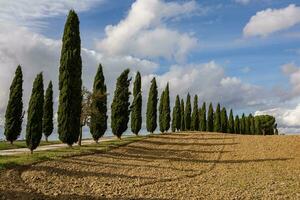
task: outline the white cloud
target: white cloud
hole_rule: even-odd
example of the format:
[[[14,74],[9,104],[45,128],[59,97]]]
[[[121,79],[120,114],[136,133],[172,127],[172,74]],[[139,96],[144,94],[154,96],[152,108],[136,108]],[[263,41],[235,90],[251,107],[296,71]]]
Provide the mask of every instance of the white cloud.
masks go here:
[[[161,0],[154,0],[150,1],[146,0],[137,0],[131,7],[127,16],[116,25],[108,25],[105,29],[106,37],[97,43],[98,49],[110,55],[132,55],[151,58],[156,57],[174,58],[177,60],[183,60],[187,53],[197,46],[197,39],[186,33],[180,33],[176,30],[172,30],[166,27],[165,21],[171,19],[177,19],[184,16],[190,15],[194,12],[198,11],[199,7],[195,1],[190,1],[180,4],[176,2],[165,2]]]
[[[287,76],[288,76],[290,86],[291,84],[291,89],[289,90],[280,90],[278,91],[281,99],[286,101],[287,100],[291,100],[291,99],[299,96],[300,94],[300,67],[296,66],[295,63],[288,63],[281,66],[282,72]],[[280,89],[279,87],[278,89]]]
[[[70,9],[74,9],[78,12],[85,11],[92,7],[95,4],[103,2],[103,0],[86,0],[82,1],[78,0],[29,0],[31,1],[25,0],[15,0],[13,1],[0,1],[0,22],[11,23],[29,27],[38,28],[42,27],[46,25],[44,19],[47,18],[66,14]]]
[[[257,115],[268,114],[274,116],[276,119],[277,124],[278,122],[279,131],[283,133],[300,133],[300,120],[299,122],[300,116],[300,104],[299,104],[292,108],[280,107],[278,107],[271,109],[259,111],[256,111],[255,115]]]
[[[254,106],[260,102],[260,98],[264,96],[261,88],[257,86],[246,84],[236,77],[230,77],[225,74],[224,68],[213,61],[201,64],[177,65],[172,66],[169,71],[161,75],[156,75],[159,89],[163,89],[168,81],[170,84],[170,91],[172,103],[174,103],[174,98],[178,93],[181,98],[186,98],[187,92],[193,95],[198,94],[200,102],[206,101],[209,102],[211,101],[215,103],[221,102],[223,106],[231,107],[236,109],[240,108],[244,108],[247,106]],[[145,85],[146,89],[150,87],[149,82],[154,75],[151,74],[143,77],[143,84]],[[255,104],[249,104],[249,102],[258,102]]]
[[[233,0],[237,3],[244,4],[245,5],[249,3],[250,3],[251,0]]]
[[[248,37],[253,36],[266,36],[270,35],[270,34],[278,31],[287,29],[299,23],[300,23],[300,7],[298,7],[294,4],[291,4],[285,8],[277,9],[267,9],[256,13],[256,15],[252,16],[250,20],[244,28],[243,30],[244,36]]]

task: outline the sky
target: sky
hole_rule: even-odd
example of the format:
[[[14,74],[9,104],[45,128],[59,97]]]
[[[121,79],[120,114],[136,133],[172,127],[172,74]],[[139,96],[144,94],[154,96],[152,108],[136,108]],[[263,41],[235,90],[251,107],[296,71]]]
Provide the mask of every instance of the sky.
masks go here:
[[[24,107],[26,111],[33,80],[37,73],[43,72],[46,86],[51,79],[54,83],[55,109],[57,111],[58,90],[57,85],[61,40],[65,21],[69,10],[73,9],[79,14],[82,46],[83,74],[83,84],[90,89],[99,63],[103,65],[109,96],[109,108],[118,75],[126,68],[130,68],[133,80],[137,71],[141,71],[142,77],[143,103],[145,106],[151,78],[157,77],[159,93],[170,82],[171,105],[174,105],[174,97],[178,94],[185,99],[188,91],[193,97],[196,93],[199,97],[199,106],[205,101],[215,104],[219,102],[228,109],[232,108],[235,114],[270,114],[275,116],[281,133],[300,133],[300,2],[295,0],[139,0],[18,0],[12,1],[0,0],[0,125],[3,129],[5,111],[8,99],[10,85],[17,65],[21,64],[24,74]]]

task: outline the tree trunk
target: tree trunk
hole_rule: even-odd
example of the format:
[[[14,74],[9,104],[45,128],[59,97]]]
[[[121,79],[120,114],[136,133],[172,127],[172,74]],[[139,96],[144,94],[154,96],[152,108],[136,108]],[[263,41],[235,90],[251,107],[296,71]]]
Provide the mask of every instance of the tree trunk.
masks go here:
[[[13,145],[13,141],[10,141],[10,144]]]
[[[80,132],[78,141],[78,145],[81,146],[82,138],[82,125],[80,128]]]
[[[31,148],[30,150],[31,156],[33,154],[33,150]]]
[[[46,135],[45,140],[48,144],[48,137]]]

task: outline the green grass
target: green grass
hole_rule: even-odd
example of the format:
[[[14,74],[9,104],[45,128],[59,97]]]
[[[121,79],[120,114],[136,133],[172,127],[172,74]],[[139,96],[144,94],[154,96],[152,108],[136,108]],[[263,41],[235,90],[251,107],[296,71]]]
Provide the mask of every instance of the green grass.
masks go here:
[[[10,142],[5,141],[1,141],[0,144],[0,150],[16,149],[20,148],[24,148],[28,147],[26,145],[26,141],[22,140],[18,141],[16,141],[12,144],[10,144]],[[59,141],[48,141],[50,142],[41,141],[40,146],[55,144],[58,144],[62,142]]]
[[[81,155],[85,155],[103,152],[122,146],[124,146],[130,143],[142,140],[147,136],[131,136],[133,137],[128,137],[121,140],[118,139],[109,141],[104,141],[97,144],[84,145],[80,147],[79,146],[75,146],[71,148],[67,147],[52,150],[35,152],[31,155],[30,153],[24,153],[15,155],[5,156],[0,156],[0,170],[13,167],[20,166],[28,165],[47,160],[59,159],[61,158],[74,156]]]

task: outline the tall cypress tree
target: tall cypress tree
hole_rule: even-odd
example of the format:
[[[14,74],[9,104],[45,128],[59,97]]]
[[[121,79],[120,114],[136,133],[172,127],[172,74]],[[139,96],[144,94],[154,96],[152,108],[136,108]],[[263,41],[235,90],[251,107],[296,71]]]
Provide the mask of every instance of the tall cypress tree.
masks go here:
[[[255,133],[255,125],[254,118],[252,114],[249,115],[250,121],[250,134],[254,135]]]
[[[131,108],[131,129],[134,134],[138,135],[139,132],[141,128],[142,122],[142,101],[141,82],[141,77],[140,72],[137,72],[135,79],[133,91],[133,102]]]
[[[171,112],[170,109],[170,105],[169,88],[169,84],[168,82],[164,92],[165,93],[164,96],[163,101],[164,99],[163,108],[163,113],[164,113],[163,117],[164,131],[168,131],[170,127],[170,119],[171,121],[170,112]]]
[[[179,95],[176,96],[175,107],[175,122],[177,131],[179,131],[181,127],[181,111],[180,106],[181,108],[180,104],[180,100]]]
[[[174,105],[172,113],[172,118],[171,131],[174,132],[176,131],[176,106]]]
[[[148,103],[147,101],[146,121],[147,131],[151,133],[153,133],[155,130],[157,126],[157,108],[158,94],[156,81],[155,77],[154,77],[151,82],[150,91],[149,89]]]
[[[240,130],[240,120],[238,115],[236,115],[234,123],[235,125],[235,132],[236,134],[240,134],[241,133]]]
[[[18,138],[20,134],[22,129],[23,113],[23,103],[22,99],[23,91],[22,87],[23,83],[23,76],[21,66],[19,65],[16,70],[14,78],[10,87],[10,90],[8,103],[5,115],[5,128],[4,135],[6,136],[6,140],[11,142],[11,144]]]
[[[198,96],[196,95],[195,94],[194,99],[193,110],[191,124],[191,130],[194,131],[198,131],[199,129],[199,122],[198,107]]]
[[[250,118],[247,116],[245,116],[245,134],[250,134]]]
[[[34,80],[31,97],[29,102],[28,113],[26,131],[26,144],[32,153],[34,149],[36,149],[38,146],[42,137],[43,127],[43,113],[44,95],[43,76],[41,72],[40,74],[38,74],[35,80]]]
[[[185,128],[188,132],[191,128],[191,104],[190,95],[188,92],[187,97],[185,111]]]
[[[181,99],[181,106],[180,104],[181,108],[181,124],[180,129],[181,131],[185,131],[185,116],[184,105],[184,101],[185,100]]]
[[[234,133],[235,132],[234,127],[234,120],[232,108],[230,111],[228,123],[228,132],[230,133]]]
[[[81,109],[82,97],[81,93],[82,87],[82,81],[81,77],[82,73],[81,46],[80,34],[79,29],[79,20],[77,15],[74,10],[70,10],[67,19],[64,29],[60,62],[59,77],[59,89],[60,91],[59,96],[58,119],[58,127],[59,139],[64,143],[66,143],[70,146],[78,141],[78,139],[80,132],[80,123]]]
[[[164,122],[164,111],[163,113],[164,101],[165,92],[164,90],[161,94],[159,106],[159,128],[161,133],[163,133],[165,131]]]
[[[214,112],[212,103],[210,103],[208,112],[207,121],[207,131],[212,132],[214,131]]]
[[[206,104],[207,103],[203,102],[201,110],[201,115],[200,124],[201,126],[200,130],[202,131],[206,131],[206,123],[207,125],[206,116]]]
[[[90,131],[94,140],[95,140],[97,144],[100,137],[101,138],[104,134],[107,129],[107,117],[108,119],[107,112],[107,89],[103,72],[103,68],[101,64],[100,63],[96,74],[94,80],[91,107],[91,108]]]
[[[48,87],[46,91],[44,103],[43,114],[43,132],[45,136],[47,142],[48,141],[48,137],[52,134],[53,128],[53,86],[51,80],[48,85]]]
[[[216,132],[220,132],[222,131],[221,124],[221,117],[220,104],[218,103],[216,110],[214,114],[214,131]]]
[[[127,130],[127,127],[129,119],[130,111],[129,107],[130,105],[129,98],[130,94],[129,87],[131,79],[128,78],[129,70],[130,69],[125,69],[118,78],[117,81],[113,99],[111,106],[111,126],[113,134],[120,138],[123,133]]]
[[[227,133],[228,131],[228,119],[227,112],[225,107],[223,107],[221,113],[221,129],[223,133]]]
[[[245,119],[245,115],[243,112],[240,122],[240,130],[241,134],[245,134],[245,122],[246,124]]]

